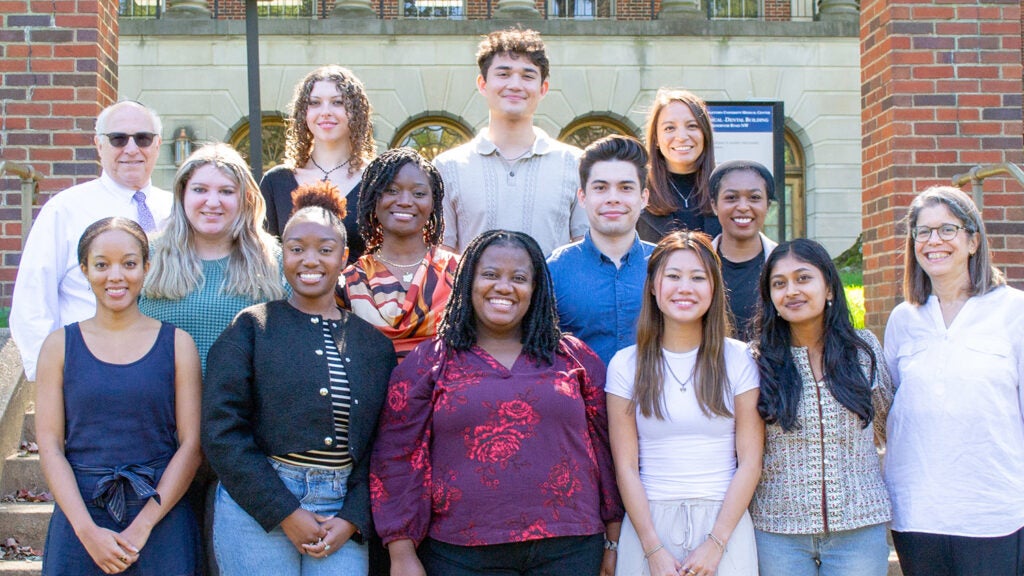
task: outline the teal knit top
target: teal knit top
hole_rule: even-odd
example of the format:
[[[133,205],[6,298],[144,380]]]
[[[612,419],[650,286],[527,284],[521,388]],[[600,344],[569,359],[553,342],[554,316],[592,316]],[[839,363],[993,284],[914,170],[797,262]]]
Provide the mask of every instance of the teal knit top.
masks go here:
[[[191,335],[198,349],[204,376],[206,367],[206,359],[210,348],[222,332],[242,309],[261,302],[245,296],[223,293],[221,288],[224,283],[229,256],[218,260],[202,260],[202,267],[204,281],[201,287],[180,300],[140,298],[139,307],[143,314],[159,320],[171,323]]]

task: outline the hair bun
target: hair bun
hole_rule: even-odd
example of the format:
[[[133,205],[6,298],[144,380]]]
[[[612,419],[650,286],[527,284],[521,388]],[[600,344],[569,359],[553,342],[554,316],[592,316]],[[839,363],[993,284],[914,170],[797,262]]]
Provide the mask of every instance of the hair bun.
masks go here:
[[[342,195],[338,187],[328,181],[318,181],[314,183],[301,185],[292,192],[293,214],[299,210],[309,207],[319,207],[332,213],[339,219],[344,219],[347,213],[347,200]]]

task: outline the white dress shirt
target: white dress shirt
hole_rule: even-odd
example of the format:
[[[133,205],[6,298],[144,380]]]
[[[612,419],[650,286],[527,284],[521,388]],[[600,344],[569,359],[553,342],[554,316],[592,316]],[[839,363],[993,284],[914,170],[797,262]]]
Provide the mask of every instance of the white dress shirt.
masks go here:
[[[119,216],[138,220],[138,207],[132,196],[137,191],[121,186],[103,172],[99,178],[64,190],[45,203],[33,225],[22,252],[15,286],[9,324],[19,350],[27,378],[34,381],[36,377],[36,364],[43,341],[51,332],[68,324],[90,318],[95,314],[95,298],[90,286],[80,269],[77,254],[78,242],[85,229],[95,221],[108,217]],[[172,197],[170,193],[147,184],[142,190],[146,195],[146,203],[153,215],[159,229],[171,213]]]
[[[887,421],[887,451],[884,472],[893,506],[892,530],[972,537],[1002,537],[1024,527],[1024,292],[1008,287],[999,287],[984,295],[969,298],[947,329],[936,297],[932,295],[922,307],[904,302],[894,309],[887,324],[884,345],[885,356],[896,390]]]

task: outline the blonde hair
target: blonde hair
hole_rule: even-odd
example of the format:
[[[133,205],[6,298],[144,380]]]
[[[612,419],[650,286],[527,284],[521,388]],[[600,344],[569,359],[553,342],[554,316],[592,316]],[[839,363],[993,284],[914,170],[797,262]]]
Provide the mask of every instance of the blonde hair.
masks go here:
[[[153,242],[153,262],[143,293],[147,298],[179,300],[201,287],[205,279],[202,270],[202,262],[195,248],[195,232],[186,215],[183,202],[188,183],[198,168],[212,164],[239,187],[239,213],[231,228],[232,245],[222,291],[228,294],[244,296],[256,301],[262,301],[283,298],[284,294],[276,253],[280,252],[276,239],[263,230],[266,209],[262,195],[244,159],[229,145],[222,143],[210,143],[192,153],[175,174],[172,212],[166,227]]]

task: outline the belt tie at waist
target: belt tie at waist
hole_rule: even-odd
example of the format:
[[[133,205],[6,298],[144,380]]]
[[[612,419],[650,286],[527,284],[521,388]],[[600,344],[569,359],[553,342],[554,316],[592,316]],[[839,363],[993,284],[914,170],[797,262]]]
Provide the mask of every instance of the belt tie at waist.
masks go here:
[[[103,475],[96,483],[92,496],[92,503],[97,506],[105,508],[108,514],[120,525],[124,525],[126,513],[125,484],[129,485],[140,498],[144,500],[154,498],[159,505],[160,497],[155,488],[156,468],[152,465],[160,465],[159,461],[145,464],[132,464],[110,467],[77,465],[73,466],[73,470],[86,474]]]

